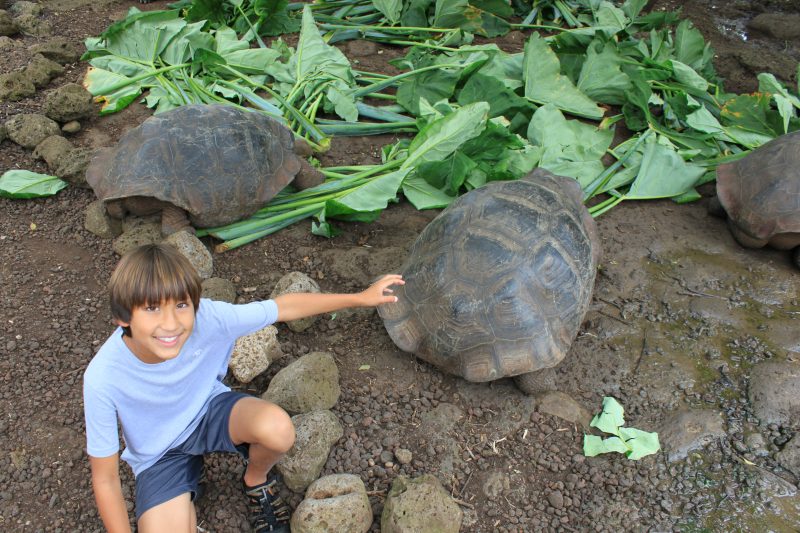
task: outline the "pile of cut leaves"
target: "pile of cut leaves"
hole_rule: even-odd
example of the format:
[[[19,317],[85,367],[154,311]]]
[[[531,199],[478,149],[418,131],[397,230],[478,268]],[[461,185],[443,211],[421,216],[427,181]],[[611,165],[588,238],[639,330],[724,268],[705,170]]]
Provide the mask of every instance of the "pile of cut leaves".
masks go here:
[[[628,0],[618,6],[608,1],[586,0],[547,3],[571,28],[552,27],[549,36],[533,30],[522,53],[507,53],[494,44],[474,44],[466,26],[443,23],[450,2],[361,1],[357,13],[353,2],[335,3],[359,23],[358,33],[369,32],[365,9],[378,10],[376,33],[389,24],[407,24],[411,7],[420,7],[416,30],[427,38],[411,43],[405,56],[391,62],[404,73],[395,77],[355,70],[344,55],[326,40],[342,37],[322,8],[335,2],[304,4],[297,47],[291,48],[278,38],[268,47],[260,37],[269,21],[290,30],[292,4],[281,7],[281,24],[256,3],[221,0],[202,5],[221,6],[232,18],[208,12],[199,20],[198,2],[182,9],[143,13],[135,9],[99,37],[87,40],[86,58],[92,64],[84,85],[105,103],[104,113],[117,111],[143,95],[145,103],[159,112],[190,103],[235,105],[279,119],[319,150],[327,149],[331,135],[361,135],[405,131],[415,135],[383,148],[382,164],[322,169],[328,179],[322,185],[302,192],[284,191],[251,219],[220,228],[201,230],[225,241],[218,249],[229,249],[271,233],[304,218],[315,217],[312,232],[328,236],[335,234],[330,219],[372,221],[401,192],[417,209],[442,208],[459,195],[491,181],[517,179],[537,166],[578,180],[595,217],[625,200],[668,198],[683,202],[700,198],[694,187],[714,179],[715,165],[735,159],[775,137],[800,128],[800,97],[768,73],[759,74],[759,93],[741,95],[725,93],[713,70],[711,49],[689,21],[679,21],[676,13],[641,14],[645,0]],[[612,148],[616,128],[622,126],[628,139]],[[535,18],[522,22],[538,22],[546,3],[534,2]],[[472,2],[469,9],[484,9],[504,2]]]

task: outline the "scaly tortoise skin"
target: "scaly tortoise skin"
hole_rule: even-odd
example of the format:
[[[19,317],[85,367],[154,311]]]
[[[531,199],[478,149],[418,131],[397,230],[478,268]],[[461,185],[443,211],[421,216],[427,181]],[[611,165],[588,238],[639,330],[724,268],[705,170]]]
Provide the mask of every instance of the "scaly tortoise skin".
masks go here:
[[[99,199],[104,200],[111,214],[115,199],[126,199],[126,208],[140,214],[172,205],[184,209],[195,227],[210,227],[230,223],[251,215],[300,174],[314,185],[322,180],[301,156],[301,149],[295,142],[293,133],[280,123],[261,114],[223,105],[186,105],[151,117],[124,135],[115,147],[104,149],[94,157],[86,172],[87,181]]]
[[[767,245],[784,250],[794,249],[794,263],[800,269],[800,131],[784,135],[770,141],[736,162],[720,165],[717,170],[717,196],[720,204],[727,214],[732,234],[741,245],[748,248],[760,248]]]
[[[445,371],[475,382],[483,382],[509,376],[524,377],[556,365],[564,358],[589,306],[601,248],[595,224],[582,202],[582,191],[575,179],[554,175],[543,169],[537,169],[526,177],[516,181],[490,183],[457,199],[424,229],[413,245],[402,271],[406,284],[395,289],[399,302],[378,307],[389,335],[401,350],[410,352]],[[537,392],[526,385],[517,380],[525,392]]]

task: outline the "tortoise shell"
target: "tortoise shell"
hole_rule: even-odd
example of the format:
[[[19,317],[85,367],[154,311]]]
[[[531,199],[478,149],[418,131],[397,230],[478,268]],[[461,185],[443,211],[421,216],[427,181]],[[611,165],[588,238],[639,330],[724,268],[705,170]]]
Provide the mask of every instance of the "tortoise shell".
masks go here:
[[[115,147],[104,150],[93,159],[86,173],[87,181],[99,199],[106,201],[132,197],[156,198],[184,209],[195,227],[207,227],[227,224],[251,215],[294,179],[301,168],[301,159],[295,154],[293,133],[280,123],[261,114],[223,105],[186,105],[151,117],[124,135]]]
[[[600,251],[596,226],[582,202],[582,192],[576,180],[538,169],[518,181],[494,182],[474,190],[457,199],[426,227],[414,243],[402,271],[406,284],[395,289],[399,302],[380,306],[379,311],[389,335],[398,347],[450,373],[479,382],[527,373],[554,366],[563,359],[578,330],[590,303]]]
[[[717,195],[730,220],[735,235],[739,232],[745,233],[739,241],[746,240],[749,247],[763,246],[768,243],[778,248],[788,249],[800,245],[800,132],[793,132],[770,141],[736,162],[720,165],[717,170]]]

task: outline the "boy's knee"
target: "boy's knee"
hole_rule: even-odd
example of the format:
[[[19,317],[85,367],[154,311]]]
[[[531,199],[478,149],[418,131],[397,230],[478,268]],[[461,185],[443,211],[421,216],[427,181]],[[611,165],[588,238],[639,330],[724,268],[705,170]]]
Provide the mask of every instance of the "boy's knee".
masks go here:
[[[289,451],[295,442],[295,429],[291,419],[285,411],[276,405],[270,405],[270,408],[265,410],[258,420],[254,431],[261,443],[276,452],[285,453]]]

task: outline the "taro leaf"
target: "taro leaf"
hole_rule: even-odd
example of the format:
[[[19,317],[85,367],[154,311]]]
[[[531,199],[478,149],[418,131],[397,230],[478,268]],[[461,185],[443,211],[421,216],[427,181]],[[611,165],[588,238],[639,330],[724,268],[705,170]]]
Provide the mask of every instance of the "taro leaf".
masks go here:
[[[409,146],[407,159],[401,164],[401,169],[411,168],[424,162],[443,160],[451,154],[467,141],[479,135],[485,129],[488,116],[489,105],[484,102],[477,102],[460,108],[450,114],[432,122],[419,132]]]
[[[176,65],[185,63],[191,60],[194,50],[201,48],[213,48],[215,43],[213,37],[208,33],[202,31],[205,22],[202,21],[184,26],[169,42],[164,48],[160,54],[161,60],[168,65]]]
[[[287,8],[288,4],[288,0],[256,0],[253,4],[254,11],[259,17],[258,33],[261,35],[276,36],[286,33],[296,33],[300,28],[300,21],[290,16]]]
[[[499,17],[506,18],[513,16],[513,9],[506,0],[469,0],[469,4],[479,9],[493,14]]]
[[[585,456],[592,457],[601,454],[613,452],[624,453],[628,453],[629,449],[621,439],[615,436],[604,439],[598,436],[590,435],[584,435],[584,444],[583,451]]]
[[[606,433],[618,435],[619,428],[625,424],[624,417],[624,409],[614,397],[603,397],[602,411],[592,419],[590,426],[595,427]]]
[[[411,169],[403,169],[374,178],[345,194],[336,198],[327,201],[325,207],[325,217],[332,217],[354,221],[361,221],[368,222],[373,221],[390,202],[395,200],[398,191],[404,179],[409,173]]]
[[[438,189],[444,190],[448,195],[457,195],[461,187],[466,180],[469,174],[477,167],[477,163],[460,151],[457,151],[444,160],[426,162],[419,165],[416,170],[416,175],[422,178],[432,186]]]
[[[152,63],[156,60],[174,37],[180,34],[183,29],[187,24],[185,20],[176,18],[172,20],[159,20],[153,21],[143,17],[124,31],[107,38],[106,50],[113,54]]]
[[[428,8],[433,4],[435,0],[411,0],[405,3],[404,11],[401,17],[401,22],[402,26],[411,27],[428,27],[429,23],[427,15]]]
[[[519,112],[527,110],[533,111],[535,106],[526,99],[519,96],[495,77],[484,75],[482,70],[470,76],[458,94],[457,99],[459,104],[464,105],[475,102],[484,101],[490,104],[489,116],[494,117],[502,115],[512,116]]]
[[[737,127],[743,130],[773,138],[779,135],[782,127],[782,117],[770,107],[771,95],[762,93],[739,95],[729,100],[723,105],[720,115],[721,122],[727,126]]]
[[[687,65],[708,79],[713,75],[713,66],[711,62],[713,54],[709,44],[706,44],[700,31],[693,27],[692,23],[688,20],[682,20],[678,25],[675,31],[674,50],[675,58],[682,63]]]
[[[218,24],[222,25],[226,23],[227,14],[226,13],[226,6],[230,4],[225,0],[192,0],[191,4],[188,8],[185,15],[185,19],[190,22],[201,21],[207,21],[213,24]]]
[[[736,143],[751,149],[755,148],[772,139],[762,134],[750,132],[736,127],[726,127],[722,126],[715,116],[704,106],[688,95],[684,95],[688,104],[696,109],[685,117],[686,123],[692,128],[700,132],[712,134],[714,138],[723,141]]]
[[[0,176],[0,196],[9,198],[22,199],[50,196],[55,194],[68,185],[65,181],[53,176],[36,173],[30,171],[17,169],[7,171]]]
[[[673,60],[670,62],[673,69],[673,78],[680,83],[703,94],[708,91],[709,82],[689,66],[679,61]]]
[[[577,120],[567,120],[553,104],[547,104],[536,111],[530,123],[527,134],[529,141],[534,145],[541,146],[543,150],[539,165],[554,173],[576,178],[583,187],[587,186],[604,168],[601,160],[613,139],[613,129],[601,130],[594,126]]]
[[[126,15],[126,17],[112,24],[100,35],[100,39],[107,40],[111,38],[115,38],[118,34],[123,32],[140,20],[145,20],[152,23],[160,21],[173,20],[179,17],[179,12],[175,10],[147,11],[143,12],[135,7],[130,7]]]
[[[415,208],[419,210],[443,208],[450,204],[456,197],[451,196],[429,184],[421,176],[412,175],[404,180],[402,187],[404,195]]]
[[[372,3],[378,11],[380,11],[390,23],[391,25],[395,25],[400,19],[403,8],[403,4],[402,0],[372,0]]]
[[[560,64],[556,55],[550,48],[547,42],[537,34],[533,33],[525,46],[524,55],[524,66],[525,96],[534,102],[544,104],[551,103],[563,110],[575,115],[598,120],[603,117],[604,111],[578,89],[573,84],[568,78],[560,73]]]
[[[250,48],[249,43],[245,40],[240,40],[234,30],[228,27],[221,27],[214,32],[214,36],[216,44],[216,52],[222,55],[239,50],[246,50]]]
[[[639,14],[649,1],[650,0],[626,0],[621,8],[625,14],[630,20],[634,20]]]
[[[475,33],[488,37],[494,37],[506,34],[510,29],[510,23],[490,13],[472,5],[466,0],[437,0],[433,19],[432,26],[442,28],[459,28],[471,33]]]
[[[626,199],[637,199],[641,200],[672,197],[680,195],[691,189],[703,175],[706,171],[705,168],[685,162],[673,147],[657,141],[654,136],[645,141],[645,148],[639,172],[629,191],[625,195]]]
[[[108,71],[98,68],[90,68],[87,72],[82,85],[92,94],[96,96],[96,101],[102,102],[101,115],[111,114],[125,108],[131,103],[140,95],[143,88],[142,82],[133,82],[128,84],[122,88],[112,92],[108,92],[109,89],[122,83],[130,82],[130,78]]]
[[[620,66],[623,61],[614,45],[610,42],[595,41],[588,47],[586,58],[583,64],[577,84],[577,88],[591,98],[599,102],[610,104],[621,105],[625,103],[626,99],[625,95],[632,85],[629,77],[621,71]]]
[[[783,119],[783,133],[788,132],[789,124],[792,118],[796,116],[795,108],[800,109],[800,99],[789,93],[787,89],[777,80],[773,74],[767,73],[762,73],[758,75],[759,85],[759,92],[771,94],[776,104],[779,113]]]
[[[628,26],[630,21],[623,10],[614,6],[613,4],[607,1],[602,1],[594,12],[593,16],[595,20],[594,28],[603,33],[610,38]]]
[[[621,427],[619,431],[619,435],[624,441],[626,446],[631,449],[627,453],[628,458],[632,460],[638,460],[645,456],[658,452],[660,448],[658,434],[654,432],[647,432],[632,428],[627,428]]]

